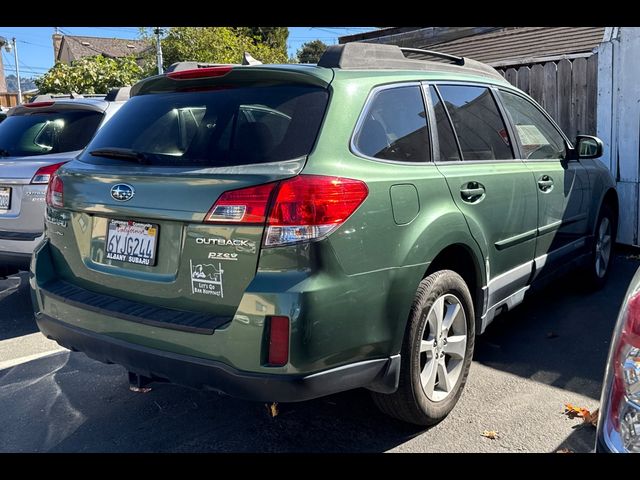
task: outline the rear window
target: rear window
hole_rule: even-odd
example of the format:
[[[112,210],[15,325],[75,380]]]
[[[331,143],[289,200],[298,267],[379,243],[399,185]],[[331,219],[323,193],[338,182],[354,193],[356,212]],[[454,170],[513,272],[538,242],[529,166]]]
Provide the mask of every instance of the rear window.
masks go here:
[[[83,161],[92,162],[91,150],[113,148],[126,149],[143,154],[148,163],[159,165],[231,166],[282,161],[301,157],[310,153],[318,133],[328,100],[328,92],[322,88],[300,85],[231,87],[207,91],[141,95],[129,100],[114,117],[96,136],[82,156]]]
[[[8,116],[0,125],[0,156],[30,156],[68,152],[83,149],[95,133],[103,117],[102,113],[91,111],[63,111],[61,112],[40,112],[29,114]]]

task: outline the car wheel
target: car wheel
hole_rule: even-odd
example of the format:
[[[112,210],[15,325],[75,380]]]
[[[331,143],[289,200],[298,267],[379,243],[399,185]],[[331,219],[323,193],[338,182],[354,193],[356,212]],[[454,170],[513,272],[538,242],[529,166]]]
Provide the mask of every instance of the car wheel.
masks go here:
[[[466,381],[473,353],[475,334],[474,310],[470,292],[464,280],[454,271],[442,270],[429,275],[419,285],[412,305],[401,352],[401,369],[398,390],[391,394],[372,393],[374,401],[381,411],[403,421],[423,426],[433,425],[444,419],[458,401]]]
[[[616,235],[615,215],[610,206],[603,203],[599,214],[594,233],[593,243],[588,265],[586,267],[585,283],[587,287],[595,289],[601,288],[605,284],[611,269],[611,265],[614,259],[614,246]]]

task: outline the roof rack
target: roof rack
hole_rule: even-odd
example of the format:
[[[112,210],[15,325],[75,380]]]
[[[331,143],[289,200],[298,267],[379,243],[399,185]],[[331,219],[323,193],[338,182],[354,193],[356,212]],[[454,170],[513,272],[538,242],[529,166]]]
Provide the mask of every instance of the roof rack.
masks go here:
[[[503,79],[502,75],[489,65],[467,58],[445,53],[422,49],[401,47],[394,45],[359,42],[353,42],[345,44],[329,46],[318,62],[317,66],[332,68],[363,70],[368,69],[392,69],[438,71],[448,71],[460,73],[465,71],[489,77]],[[449,63],[419,59],[415,57],[430,57],[449,61]],[[407,57],[405,53],[412,54],[412,58]]]
[[[465,59],[462,57],[435,51],[415,48],[399,47],[402,52],[413,53],[445,59],[450,60],[455,64],[461,66],[465,64]]]

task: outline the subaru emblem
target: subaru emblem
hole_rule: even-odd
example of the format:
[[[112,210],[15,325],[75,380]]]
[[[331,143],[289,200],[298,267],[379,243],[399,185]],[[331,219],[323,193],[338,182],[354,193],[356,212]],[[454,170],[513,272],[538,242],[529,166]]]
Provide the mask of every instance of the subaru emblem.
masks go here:
[[[134,195],[135,192],[133,187],[127,184],[117,184],[111,188],[110,192],[113,199],[117,201],[122,201],[122,202],[130,200]]]

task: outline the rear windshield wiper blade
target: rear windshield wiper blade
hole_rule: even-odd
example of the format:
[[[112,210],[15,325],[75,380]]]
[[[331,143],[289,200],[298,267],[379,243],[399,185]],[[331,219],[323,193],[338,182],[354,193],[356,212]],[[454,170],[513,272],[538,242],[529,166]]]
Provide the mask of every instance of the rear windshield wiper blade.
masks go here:
[[[89,154],[93,156],[99,156],[127,161],[131,161],[146,165],[150,163],[148,156],[143,153],[131,149],[114,147],[108,148],[101,148],[90,151]]]

